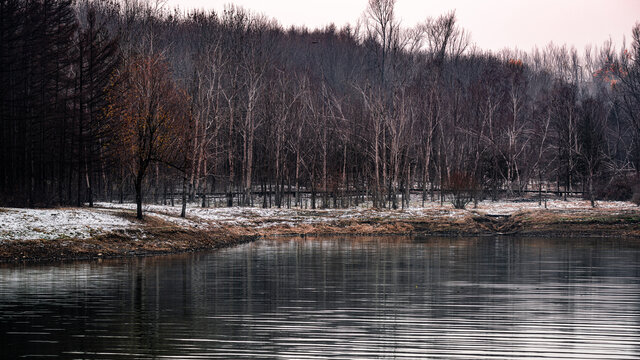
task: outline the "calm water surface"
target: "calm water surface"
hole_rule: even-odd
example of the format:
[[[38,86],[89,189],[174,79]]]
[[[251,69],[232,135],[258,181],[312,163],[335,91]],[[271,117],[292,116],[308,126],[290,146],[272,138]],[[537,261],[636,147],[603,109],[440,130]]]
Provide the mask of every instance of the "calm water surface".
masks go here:
[[[296,359],[327,358],[459,358],[463,359],[510,358],[640,359],[640,249],[636,243],[622,240],[491,239],[324,238],[263,241],[217,252],[164,257],[73,264],[0,268],[0,358],[41,357],[80,358],[289,358]]]

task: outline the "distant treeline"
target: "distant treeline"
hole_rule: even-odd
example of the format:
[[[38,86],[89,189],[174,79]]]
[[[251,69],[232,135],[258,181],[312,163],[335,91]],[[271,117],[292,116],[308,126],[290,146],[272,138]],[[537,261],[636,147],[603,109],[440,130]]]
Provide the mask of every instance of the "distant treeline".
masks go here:
[[[207,207],[206,193],[227,193],[226,205],[298,206],[303,191],[311,194],[311,207],[334,206],[343,194],[363,194],[376,206],[407,207],[408,191],[420,189],[424,197],[453,194],[459,207],[478,197],[553,187],[557,191],[581,191],[589,197],[631,198],[640,165],[640,24],[631,29],[632,42],[618,50],[610,43],[583,51],[550,45],[527,53],[507,50],[497,54],[475,49],[468,33],[458,26],[454,12],[429,19],[413,28],[402,28],[394,15],[394,0],[370,0],[358,25],[310,30],[302,28],[284,29],[274,21],[231,6],[221,13],[168,11],[145,2],[130,1],[0,0],[0,205],[39,206],[92,203],[96,199],[115,200],[135,191],[138,203],[148,196],[179,192],[192,201],[198,193]],[[299,194],[285,201],[284,194]],[[253,204],[260,192],[261,204]]]

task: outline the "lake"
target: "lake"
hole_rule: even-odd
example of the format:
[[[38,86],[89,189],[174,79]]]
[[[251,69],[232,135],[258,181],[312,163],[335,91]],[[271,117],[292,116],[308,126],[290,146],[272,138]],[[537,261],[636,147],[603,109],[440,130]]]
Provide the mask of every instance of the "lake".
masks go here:
[[[185,358],[302,359],[407,358],[514,359],[518,358],[640,359],[640,243],[616,239],[446,238],[372,237],[324,237],[265,240],[215,252],[51,265],[3,266],[0,270],[0,358]]]

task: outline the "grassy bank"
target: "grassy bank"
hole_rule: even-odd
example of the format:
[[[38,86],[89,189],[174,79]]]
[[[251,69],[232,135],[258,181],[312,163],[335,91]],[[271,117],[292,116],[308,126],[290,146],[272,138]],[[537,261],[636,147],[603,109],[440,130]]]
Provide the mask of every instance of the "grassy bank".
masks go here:
[[[404,210],[374,209],[369,208],[312,210],[306,209],[207,208],[189,207],[186,218],[179,218],[179,207],[153,205],[147,206],[145,220],[135,220],[133,204],[99,203],[95,208],[25,209],[0,208],[0,262],[47,261],[152,255],[214,249],[239,244],[262,237],[330,234],[363,235],[408,234],[447,236],[485,236],[506,235],[575,237],[614,236],[640,239],[640,212],[635,205],[625,202],[600,202],[596,208],[591,208],[587,202],[581,200],[561,201],[549,201],[546,208],[535,202],[522,201],[502,202],[483,202],[464,210],[453,209],[450,204],[429,203]]]

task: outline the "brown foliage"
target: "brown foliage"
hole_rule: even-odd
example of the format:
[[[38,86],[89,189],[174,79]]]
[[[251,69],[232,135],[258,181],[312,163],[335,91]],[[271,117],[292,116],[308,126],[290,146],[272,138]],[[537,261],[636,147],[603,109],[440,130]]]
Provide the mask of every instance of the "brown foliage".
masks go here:
[[[183,165],[176,157],[184,147],[190,113],[188,106],[189,101],[186,92],[177,85],[173,80],[166,64],[160,55],[156,55],[134,57],[125,68],[114,80],[114,84],[109,93],[109,105],[107,109],[107,115],[118,135],[111,145],[117,147],[122,158],[128,160],[137,166],[136,162],[147,162],[151,161],[170,162],[175,166]]]
[[[468,203],[472,202],[476,187],[476,183],[471,175],[471,174],[461,171],[452,172],[447,181],[447,188],[453,197],[451,201],[455,209],[464,209]]]
[[[166,64],[160,54],[150,56],[135,56],[115,79],[112,87],[109,92],[109,105],[107,109],[107,116],[110,120],[116,135],[110,145],[115,148],[125,166],[130,167],[135,179],[137,218],[142,219],[142,183],[151,162],[160,162],[186,172],[188,161],[186,147],[190,136],[189,126],[190,122],[189,97],[173,80]]]

